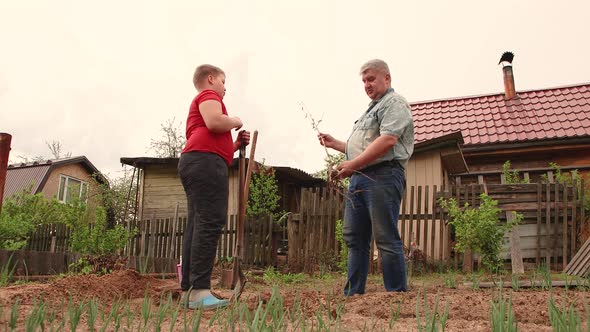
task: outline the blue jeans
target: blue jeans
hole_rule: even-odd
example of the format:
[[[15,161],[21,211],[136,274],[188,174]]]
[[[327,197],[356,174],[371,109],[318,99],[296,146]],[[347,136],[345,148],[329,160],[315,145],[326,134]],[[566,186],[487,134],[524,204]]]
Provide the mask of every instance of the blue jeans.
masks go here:
[[[398,166],[385,165],[360,173],[355,173],[350,179],[349,191],[347,196],[343,228],[343,236],[348,248],[348,276],[344,291],[344,295],[364,294],[369,266],[369,260],[372,255],[370,251],[370,243],[373,235],[382,258],[383,276],[384,286],[387,291],[407,291],[406,271],[403,247],[397,226],[401,200],[405,187],[405,175],[403,169]]]

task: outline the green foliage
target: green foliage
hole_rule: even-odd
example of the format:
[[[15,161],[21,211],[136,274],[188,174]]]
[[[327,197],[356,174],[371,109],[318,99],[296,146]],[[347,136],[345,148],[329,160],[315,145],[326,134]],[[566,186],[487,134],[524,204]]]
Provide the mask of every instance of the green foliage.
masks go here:
[[[501,249],[504,233],[518,223],[520,218],[516,217],[505,224],[499,224],[499,216],[500,210],[497,206],[498,202],[492,199],[484,193],[480,195],[481,203],[480,207],[471,207],[466,202],[463,208],[459,207],[455,199],[451,197],[449,200],[439,199],[439,203],[443,208],[447,209],[451,218],[450,223],[455,230],[456,238],[455,249],[459,252],[464,252],[468,250],[482,255],[482,264],[492,272],[497,272],[501,266],[502,262],[499,256]]]
[[[327,155],[324,159],[324,163],[325,167],[321,170],[313,174],[314,177],[320,178],[341,189],[345,189],[348,188],[349,182],[349,178],[334,180],[330,181],[329,177],[329,173],[333,170],[342,162],[346,160],[346,157],[344,153],[339,153],[334,155]]]
[[[511,170],[511,163],[509,160],[504,163],[502,168],[503,172],[504,178],[505,183],[510,184],[520,184],[529,183],[529,181],[530,180],[522,178],[521,180],[518,170]]]
[[[9,284],[12,279],[13,276],[16,268],[16,263],[12,264],[12,267],[11,265],[13,257],[13,255],[11,255],[8,259],[6,263],[0,270],[0,287],[3,287]]]
[[[257,218],[264,216],[272,215],[274,220],[281,220],[284,213],[278,211],[280,206],[279,203],[280,199],[278,183],[273,169],[264,165],[264,161],[263,161],[258,172],[252,174],[249,190],[249,196],[247,208],[247,216]]]
[[[340,219],[336,221],[336,238],[340,245],[340,249],[339,258],[337,265],[340,270],[344,273],[348,272],[347,271],[348,248],[343,238],[343,221]]]
[[[512,299],[511,295],[508,302],[503,298],[501,288],[496,299],[491,301],[491,319],[492,331],[497,332],[508,332],[517,331],[517,323],[514,312],[512,308]]]
[[[47,199],[41,194],[31,194],[29,188],[8,198],[4,204],[0,218],[0,249],[16,250],[24,248],[32,232],[39,226],[46,224],[64,224],[72,229],[71,240],[71,250],[83,254],[101,254],[113,253],[118,249],[122,249],[128,240],[134,233],[130,233],[120,223],[112,228],[107,228],[107,218],[105,208],[99,206],[92,210],[83,202],[79,200],[64,204],[55,199]],[[90,222],[90,214],[94,212],[94,223]]]
[[[549,165],[553,172],[555,182],[570,185],[576,184],[578,191],[578,198],[584,191],[584,208],[586,211],[590,211],[590,179],[586,178],[584,182],[584,188],[582,188],[582,184],[583,176],[575,169],[569,172],[563,172],[559,166],[555,163],[551,162]],[[550,182],[547,175],[543,174],[541,177],[542,182],[546,183]]]
[[[32,195],[30,188],[9,197],[5,200],[0,217],[0,249],[14,250],[23,249],[26,245],[31,233],[39,226],[50,223],[66,222],[72,215],[71,207],[63,204],[55,199],[48,200],[40,193]]]
[[[581,318],[579,313],[575,311],[574,306],[572,302],[568,308],[565,303],[562,309],[559,309],[554,300],[553,296],[551,296],[549,302],[549,312],[550,320],[553,331],[562,332],[577,331],[581,331]]]
[[[100,201],[107,211],[107,219],[110,226],[117,224],[121,224],[126,225],[135,219],[135,200],[137,192],[137,181],[134,181],[134,174],[128,168],[124,168],[123,173],[120,177],[114,178],[105,177],[108,181],[98,181],[95,176],[93,186],[94,190],[93,195],[95,195],[97,201]]]
[[[328,170],[334,168],[339,164],[345,160],[346,158],[344,153],[337,153],[339,154],[329,155],[324,158],[325,168],[313,174],[314,177],[320,178],[326,180],[328,180]]]
[[[73,225],[69,225],[74,229],[71,236],[72,250],[82,254],[97,255],[101,255],[113,253],[117,250],[123,248],[128,240],[134,235],[133,232],[128,232],[123,225],[119,224],[111,229],[107,229],[106,214],[105,209],[97,206],[94,224],[89,223],[83,218],[76,219]]]
[[[417,330],[421,332],[436,332],[445,330],[447,321],[449,316],[449,310],[448,303],[446,303],[444,310],[439,313],[439,294],[437,293],[434,304],[432,309],[429,307],[427,297],[425,292],[423,298],[419,291],[416,300],[416,308]]]
[[[294,274],[291,273],[283,274],[277,271],[272,267],[268,267],[265,271],[263,277],[264,281],[269,284],[275,285],[280,284],[288,284],[299,283],[304,281],[305,277],[302,273],[298,273]]]

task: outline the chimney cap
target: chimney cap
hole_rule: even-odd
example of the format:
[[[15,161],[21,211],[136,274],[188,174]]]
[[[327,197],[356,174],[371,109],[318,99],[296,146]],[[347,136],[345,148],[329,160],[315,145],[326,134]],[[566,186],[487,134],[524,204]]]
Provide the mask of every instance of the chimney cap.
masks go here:
[[[507,62],[511,64],[513,60],[514,56],[513,52],[507,51],[502,54],[502,55],[499,62],[497,63],[499,64],[503,62]]]

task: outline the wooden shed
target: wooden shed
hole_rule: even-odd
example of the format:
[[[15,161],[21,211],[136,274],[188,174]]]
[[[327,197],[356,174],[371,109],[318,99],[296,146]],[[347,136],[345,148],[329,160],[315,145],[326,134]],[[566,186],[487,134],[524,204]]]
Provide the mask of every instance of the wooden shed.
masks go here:
[[[178,214],[186,216],[186,197],[178,175],[177,168],[179,158],[164,158],[142,157],[132,158],[122,157],[121,163],[135,167],[139,170],[137,213],[139,220],[148,219],[169,218],[174,216],[175,210],[178,204]],[[322,186],[325,182],[321,179],[316,178],[301,170],[289,167],[271,166],[274,170],[278,182],[281,199],[281,208],[287,211],[298,211],[301,188]],[[234,159],[229,171],[230,181],[229,194],[228,215],[236,215],[238,211],[238,159]]]

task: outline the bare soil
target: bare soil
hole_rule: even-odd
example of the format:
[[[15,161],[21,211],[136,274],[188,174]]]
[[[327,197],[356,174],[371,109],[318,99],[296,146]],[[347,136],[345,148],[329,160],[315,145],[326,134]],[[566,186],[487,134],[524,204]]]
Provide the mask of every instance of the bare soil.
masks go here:
[[[345,305],[338,330],[349,331],[374,331],[389,330],[392,315],[400,304],[399,318],[393,325],[393,331],[417,331],[416,306],[418,300],[424,312],[424,298],[428,299],[426,307],[432,310],[436,298],[439,298],[439,317],[448,305],[448,319],[445,331],[490,331],[490,300],[498,295],[497,289],[471,289],[461,286],[457,289],[445,288],[440,280],[414,281],[410,291],[403,293],[385,292],[378,277],[370,277],[366,294],[345,299],[340,293],[345,278],[338,276],[326,279],[311,279],[302,284],[280,286],[279,290],[284,299],[284,306],[290,310],[298,302],[310,320],[314,320],[316,312],[335,318],[338,304]],[[0,316],[0,331],[8,326],[11,306],[19,298],[21,305],[17,330],[24,330],[25,320],[40,297],[53,308],[58,308],[56,323],[66,317],[69,295],[76,302],[94,297],[107,309],[118,299],[127,299],[137,314],[136,320],[140,320],[141,305],[147,290],[156,311],[161,299],[166,299],[170,293],[174,300],[180,299],[181,293],[176,279],[165,279],[142,275],[133,270],[123,270],[100,276],[94,275],[72,276],[43,283],[38,282],[14,285],[0,288],[0,308],[4,308]],[[587,320],[583,305],[588,292],[572,289],[554,288],[550,290],[522,289],[517,291],[503,290],[503,296],[507,298],[511,295],[519,331],[552,331],[548,308],[551,293],[559,306],[572,303],[577,311],[581,313],[583,323]],[[259,277],[251,276],[241,300],[246,302],[251,310],[255,310],[260,302],[265,303],[271,296],[272,286],[267,284]],[[204,312],[201,325],[202,330],[220,330],[220,328],[206,326],[215,312]],[[221,297],[229,297],[232,290],[215,290]],[[215,271],[213,282],[214,287],[219,283],[219,271]],[[84,317],[78,331],[88,331]],[[175,329],[182,331],[179,319]],[[162,330],[168,331],[168,321]]]

